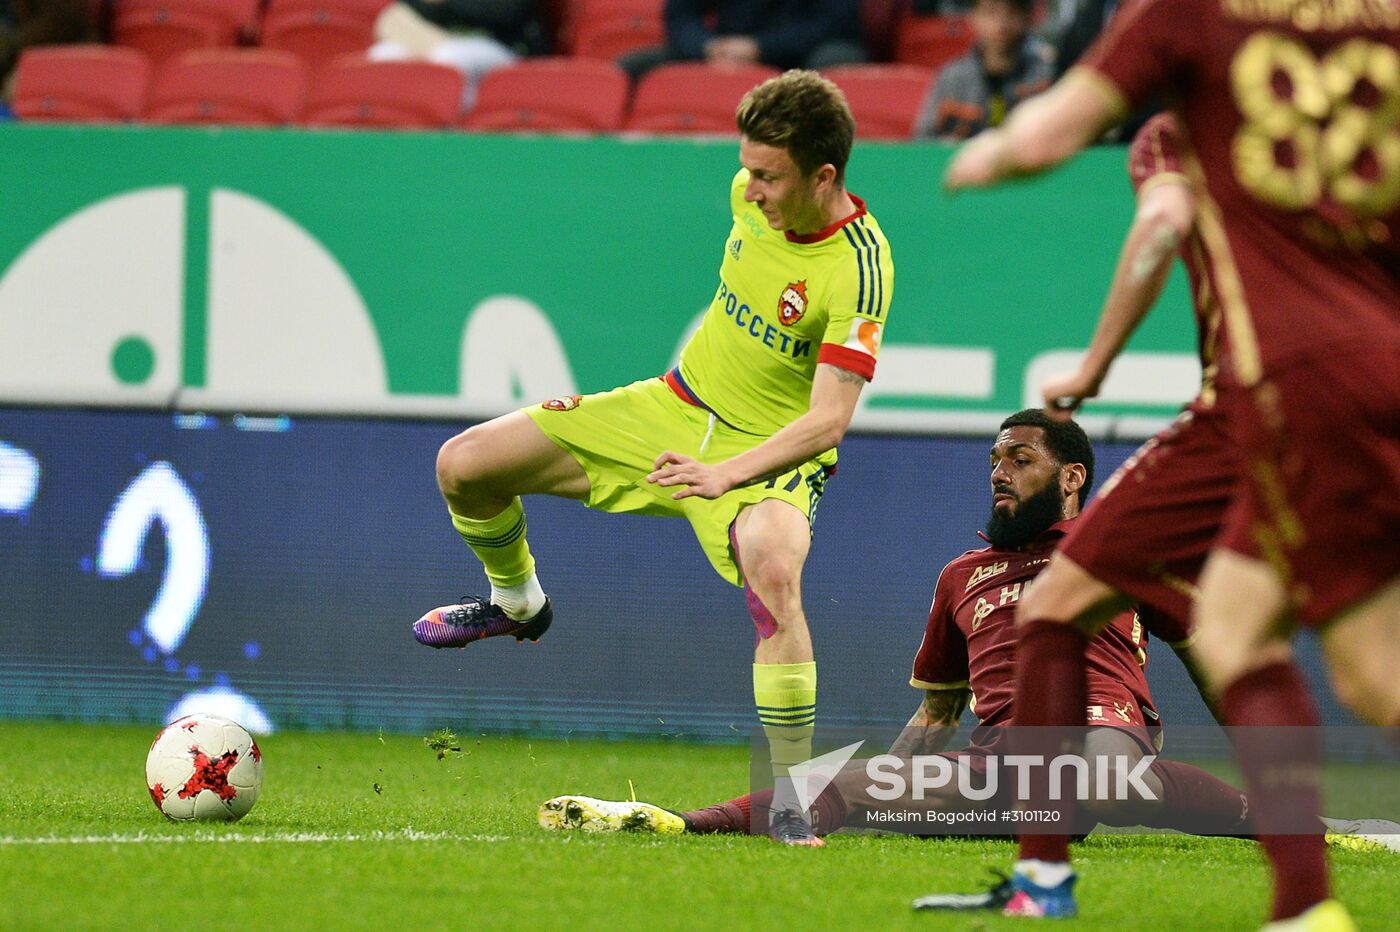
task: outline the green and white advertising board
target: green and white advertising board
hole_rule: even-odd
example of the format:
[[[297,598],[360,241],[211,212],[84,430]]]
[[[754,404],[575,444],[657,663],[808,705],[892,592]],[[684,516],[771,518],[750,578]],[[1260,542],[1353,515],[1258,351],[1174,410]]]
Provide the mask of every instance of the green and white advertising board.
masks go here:
[[[0,125],[0,401],[260,412],[324,412],[480,418],[549,396],[604,389],[667,369],[713,294],[729,224],[726,192],[738,159],[735,143],[439,134],[28,126]],[[937,186],[950,149],[912,145],[859,145],[849,170],[849,187],[867,200],[891,241],[897,269],[896,292],[877,377],[863,399],[856,426],[868,430],[980,432],[1034,399],[1040,379],[1071,364],[1088,340],[1133,207],[1121,148],[1089,152],[1051,177],[993,192],[946,197]],[[1099,431],[1137,437],[1164,422],[1194,391],[1197,376],[1185,279],[1177,273],[1162,302],[1115,369],[1087,424]]]

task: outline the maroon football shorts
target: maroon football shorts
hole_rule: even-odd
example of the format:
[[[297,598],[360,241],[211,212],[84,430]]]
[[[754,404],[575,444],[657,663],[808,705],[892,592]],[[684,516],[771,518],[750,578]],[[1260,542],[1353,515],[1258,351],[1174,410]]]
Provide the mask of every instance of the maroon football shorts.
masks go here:
[[[1163,431],[1142,445],[1107,482],[1057,549],[1093,576],[1139,602],[1141,622],[1150,634],[1170,644],[1179,644],[1189,636],[1191,607],[1200,570],[1217,536],[1232,499],[1236,480],[1236,461],[1225,430],[1224,416],[1216,409],[1193,405]]]
[[[1314,354],[1279,369],[1254,388],[1233,390],[1223,399],[1231,437],[1239,450],[1241,479],[1239,494],[1225,520],[1220,546],[1271,564],[1281,576],[1298,622],[1313,628],[1400,576],[1400,343],[1379,341],[1333,354]]]
[[[1151,704],[1151,700],[1141,701],[1127,685],[1115,688],[1091,686],[1087,694],[1086,725],[1091,728],[1106,727],[1118,729],[1132,736],[1147,754],[1156,754],[1161,748],[1162,723],[1160,717]]]

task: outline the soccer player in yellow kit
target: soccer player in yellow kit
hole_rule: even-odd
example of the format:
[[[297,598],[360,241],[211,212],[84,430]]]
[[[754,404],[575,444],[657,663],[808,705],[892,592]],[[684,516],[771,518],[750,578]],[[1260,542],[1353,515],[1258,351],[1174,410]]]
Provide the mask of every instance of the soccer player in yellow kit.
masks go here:
[[[759,634],[753,670],[755,703],[770,746],[775,778],[772,837],[789,844],[820,846],[788,780],[788,767],[809,758],[816,706],[816,666],[799,590],[816,508],[864,384],[872,378],[893,292],[893,267],[889,245],[865,203],[845,189],[845,171],[854,138],[854,121],[839,89],[812,71],[790,71],[749,91],[736,111],[742,168],[731,185],[732,228],[726,240],[718,287],[702,324],[671,372],[598,394],[554,399],[470,428],[444,444],[437,459],[437,477],[454,526],[481,560],[492,585],[490,598],[471,598],[430,611],[414,624],[415,638],[432,647],[459,647],[491,635],[539,639],[553,617],[526,541],[521,494],[546,494],[574,498],[601,510],[686,517],[717,573],[744,590]]]

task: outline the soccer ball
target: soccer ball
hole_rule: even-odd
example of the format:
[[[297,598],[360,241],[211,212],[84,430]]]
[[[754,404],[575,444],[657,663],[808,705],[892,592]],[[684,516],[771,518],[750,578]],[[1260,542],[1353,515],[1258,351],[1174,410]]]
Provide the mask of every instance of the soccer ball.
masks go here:
[[[170,819],[179,821],[238,820],[249,812],[258,798],[262,782],[261,752],[250,734],[236,722],[211,714],[193,714],[176,720],[164,728],[153,741],[146,762],[146,785],[156,807]]]

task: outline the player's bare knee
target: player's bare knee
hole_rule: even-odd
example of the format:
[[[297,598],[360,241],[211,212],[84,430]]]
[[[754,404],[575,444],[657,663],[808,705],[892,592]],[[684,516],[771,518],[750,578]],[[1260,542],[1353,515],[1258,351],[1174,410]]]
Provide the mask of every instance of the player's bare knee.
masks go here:
[[[486,476],[485,465],[479,429],[474,427],[446,441],[439,450],[436,462],[436,472],[439,489],[450,500],[469,498],[482,490]]]
[[[769,608],[777,612],[787,603],[797,599],[800,591],[800,578],[802,562],[794,556],[774,551],[745,561],[744,568],[746,578],[749,584]]]
[[[1250,637],[1249,633],[1233,630],[1227,625],[1208,624],[1197,629],[1192,645],[1192,653],[1213,692],[1218,693],[1247,674],[1261,668],[1291,661],[1292,653],[1287,639],[1261,638]]]
[[[1339,699],[1362,719],[1375,725],[1388,726],[1400,720],[1400,684],[1397,684],[1394,672],[1381,662],[1359,658],[1356,663],[1343,668],[1333,664],[1330,671],[1333,687]]]

